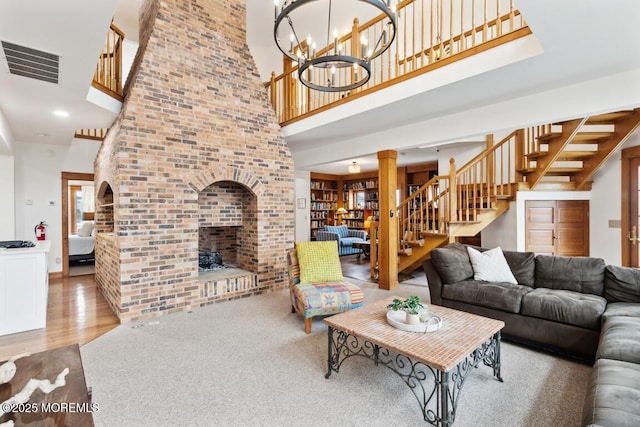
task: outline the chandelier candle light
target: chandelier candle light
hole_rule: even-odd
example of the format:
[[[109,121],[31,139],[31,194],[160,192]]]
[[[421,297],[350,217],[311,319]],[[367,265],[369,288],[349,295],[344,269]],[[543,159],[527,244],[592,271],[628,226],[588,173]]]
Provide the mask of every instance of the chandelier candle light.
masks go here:
[[[326,92],[335,92],[348,91],[359,87],[367,83],[371,76],[371,60],[379,56],[389,48],[396,36],[396,21],[395,4],[396,0],[306,0],[287,0],[280,6],[280,0],[275,0],[275,12],[274,39],[279,50],[298,65],[298,78],[302,84],[313,89]],[[370,41],[363,35],[360,39],[360,48],[355,48],[356,44],[352,41],[351,46],[341,43],[337,27],[331,33],[331,28],[341,16],[335,16],[333,3],[350,6],[353,11],[359,3],[371,7],[372,11],[382,12],[386,17],[383,30],[376,40]],[[317,25],[320,10],[327,15],[325,49],[318,54],[316,41],[320,40],[311,37],[311,31],[303,30],[303,25],[310,26]],[[337,70],[352,67],[352,72],[340,73],[340,78],[336,79]],[[289,32],[288,46],[285,46],[280,36]],[[306,32],[307,37],[301,39]]]

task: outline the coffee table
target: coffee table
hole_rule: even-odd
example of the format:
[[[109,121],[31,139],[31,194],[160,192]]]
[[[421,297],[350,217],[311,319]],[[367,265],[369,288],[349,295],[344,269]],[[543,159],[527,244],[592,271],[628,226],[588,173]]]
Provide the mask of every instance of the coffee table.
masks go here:
[[[357,255],[357,259],[359,262],[362,254],[366,258],[370,257],[370,251],[371,243],[370,241],[367,241],[363,242],[357,242],[353,243],[353,247],[361,250]]]
[[[393,296],[356,309],[329,317],[324,320],[328,327],[328,364],[327,379],[334,372],[338,373],[343,362],[353,356],[359,356],[374,360],[374,366],[382,365],[390,369],[401,377],[418,399],[425,421],[434,426],[448,426],[453,425],[458,399],[467,375],[482,362],[493,369],[493,374],[500,382],[500,332],[505,322],[435,305],[428,305],[429,310],[443,319],[443,325],[438,331],[426,333],[407,332],[391,326],[386,320],[387,306],[397,296]]]

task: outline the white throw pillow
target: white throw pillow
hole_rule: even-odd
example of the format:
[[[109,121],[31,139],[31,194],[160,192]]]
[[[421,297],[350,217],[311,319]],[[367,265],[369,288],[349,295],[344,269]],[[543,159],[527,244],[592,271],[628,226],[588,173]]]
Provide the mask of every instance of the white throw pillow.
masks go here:
[[[78,233],[77,233],[79,237],[89,237],[94,227],[94,223],[91,221],[85,221],[81,226],[78,231]]]
[[[512,273],[508,264],[500,247],[493,248],[484,252],[479,251],[470,247],[466,247],[468,252],[474,273],[474,279],[477,280],[492,282],[504,282],[513,284],[517,284],[517,281]]]

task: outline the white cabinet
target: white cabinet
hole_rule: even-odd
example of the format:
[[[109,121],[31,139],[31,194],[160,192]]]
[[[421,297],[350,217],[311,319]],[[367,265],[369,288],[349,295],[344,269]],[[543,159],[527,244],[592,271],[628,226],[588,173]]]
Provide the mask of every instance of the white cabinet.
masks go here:
[[[46,327],[46,322],[48,291],[48,254],[50,247],[50,241],[40,241],[34,248],[0,249],[0,336],[24,331]]]

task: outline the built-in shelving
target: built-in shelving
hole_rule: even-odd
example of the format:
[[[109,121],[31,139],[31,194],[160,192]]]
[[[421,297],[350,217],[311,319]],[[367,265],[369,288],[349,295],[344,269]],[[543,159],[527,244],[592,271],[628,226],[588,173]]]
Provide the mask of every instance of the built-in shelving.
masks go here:
[[[325,179],[314,179],[312,178],[310,182],[310,219],[311,239],[315,239],[317,231],[323,228],[327,225],[333,224],[335,219],[335,212],[338,208],[338,189],[336,181]]]

